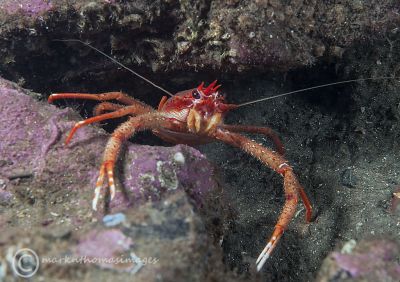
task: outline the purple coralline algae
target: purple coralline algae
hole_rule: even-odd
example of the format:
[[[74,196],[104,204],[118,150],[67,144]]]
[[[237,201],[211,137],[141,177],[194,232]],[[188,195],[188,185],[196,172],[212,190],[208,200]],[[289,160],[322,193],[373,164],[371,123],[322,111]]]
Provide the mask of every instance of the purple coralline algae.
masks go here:
[[[185,189],[196,202],[201,205],[201,199],[203,195],[209,191],[214,186],[212,171],[206,158],[200,153],[186,146],[180,145],[164,150],[160,151],[158,147],[146,146],[130,145],[126,153],[128,161],[124,171],[123,185],[128,191],[134,195],[134,198],[128,200],[121,191],[117,193],[115,199],[111,203],[111,207],[116,209],[127,204],[137,202],[141,200],[160,200],[163,193],[172,192],[177,189]],[[157,155],[157,161],[153,160],[155,155]],[[193,187],[193,179],[196,179],[195,185]]]
[[[400,247],[395,241],[384,239],[362,240],[349,252],[334,252],[329,255],[322,265],[317,281],[332,281],[333,277],[347,279],[346,281],[400,281],[400,264],[398,260],[399,259]]]
[[[133,244],[132,239],[126,236],[118,229],[111,229],[107,230],[92,230],[83,237],[75,248],[75,255],[80,259],[85,259],[98,265],[105,268],[115,268],[116,261],[122,259],[122,254],[130,249]],[[119,263],[121,265],[125,264]]]
[[[20,12],[26,15],[28,15],[32,16],[41,14],[50,10],[53,8],[52,2],[48,0],[21,0],[17,1],[13,0],[5,0],[0,2],[0,10],[7,12],[9,14],[14,14]]]

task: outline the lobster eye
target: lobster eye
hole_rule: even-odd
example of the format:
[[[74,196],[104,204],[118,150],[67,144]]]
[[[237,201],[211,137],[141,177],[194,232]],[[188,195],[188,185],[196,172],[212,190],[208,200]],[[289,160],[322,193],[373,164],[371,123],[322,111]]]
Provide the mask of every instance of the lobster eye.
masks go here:
[[[201,95],[197,89],[195,89],[192,94],[192,97],[196,99],[200,99],[201,97]]]

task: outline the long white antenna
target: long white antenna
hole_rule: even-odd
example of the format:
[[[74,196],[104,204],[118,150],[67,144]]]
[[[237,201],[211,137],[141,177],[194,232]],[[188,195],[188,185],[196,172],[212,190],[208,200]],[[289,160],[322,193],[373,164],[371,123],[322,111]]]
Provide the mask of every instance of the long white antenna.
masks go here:
[[[344,84],[348,83],[364,81],[371,80],[377,80],[392,79],[396,79],[396,77],[377,77],[373,78],[365,78],[348,80],[330,83],[317,86],[310,87],[293,91],[280,94],[268,97],[255,100],[239,104],[238,107],[240,107],[260,102],[273,99],[280,97],[287,96],[295,93],[304,92],[310,90],[326,87],[334,85]]]
[[[138,73],[127,67],[115,59],[100,50],[85,42],[78,39],[56,39],[52,41],[69,42],[78,42],[85,45],[90,48],[96,51],[109,59],[113,62],[140,78],[153,86],[169,95],[170,97],[174,96],[173,94],[144,77]]]

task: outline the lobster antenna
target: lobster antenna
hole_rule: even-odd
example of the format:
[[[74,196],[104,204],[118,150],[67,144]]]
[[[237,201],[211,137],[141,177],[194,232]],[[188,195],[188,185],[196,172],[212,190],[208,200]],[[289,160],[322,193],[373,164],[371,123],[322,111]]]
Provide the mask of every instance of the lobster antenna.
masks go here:
[[[240,107],[264,101],[273,99],[290,95],[295,93],[304,92],[310,90],[327,87],[330,86],[342,84],[346,84],[348,83],[365,81],[370,80],[381,80],[392,79],[396,79],[396,77],[376,77],[374,78],[366,78],[354,79],[336,82],[320,85],[306,88],[293,91],[280,94],[255,100],[239,104],[236,106]]]
[[[138,77],[150,84],[156,88],[164,92],[170,96],[174,96],[173,94],[144,77],[143,76],[124,65],[112,57],[108,55],[102,51],[83,41],[78,39],[56,39],[52,41],[69,42],[78,42],[92,49],[106,57],[116,64],[127,70]]]

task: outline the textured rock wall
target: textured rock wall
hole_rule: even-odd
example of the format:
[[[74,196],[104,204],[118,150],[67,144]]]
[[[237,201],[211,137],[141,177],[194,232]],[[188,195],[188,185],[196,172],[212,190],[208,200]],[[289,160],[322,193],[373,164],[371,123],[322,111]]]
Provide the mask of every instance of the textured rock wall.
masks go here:
[[[87,62],[99,62],[99,57],[82,46],[74,44],[58,45],[50,40],[65,38],[77,38],[90,41],[101,50],[111,53],[120,61],[130,66],[149,68],[156,72],[211,70],[218,72],[234,72],[246,70],[289,70],[314,64],[322,58],[331,60],[340,57],[347,48],[359,42],[385,38],[386,34],[394,31],[399,23],[399,3],[393,0],[379,1],[342,1],[338,3],[323,1],[223,1],[99,1],[77,0],[73,1],[53,0],[25,0],[19,3],[7,0],[0,3],[0,37],[1,73],[14,81],[32,78],[43,79],[43,71],[54,73],[52,80],[76,77],[88,71]],[[46,71],[41,67],[46,61]]]

